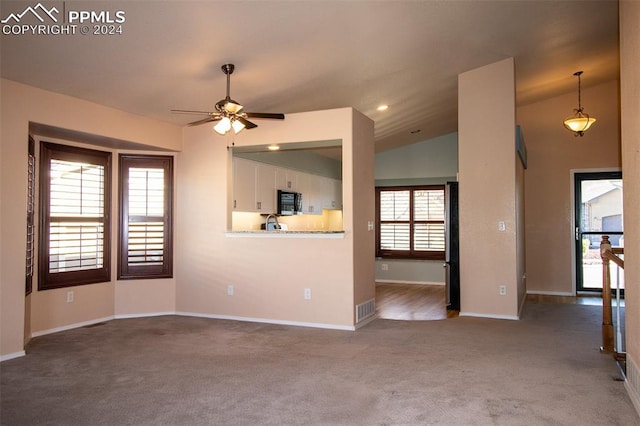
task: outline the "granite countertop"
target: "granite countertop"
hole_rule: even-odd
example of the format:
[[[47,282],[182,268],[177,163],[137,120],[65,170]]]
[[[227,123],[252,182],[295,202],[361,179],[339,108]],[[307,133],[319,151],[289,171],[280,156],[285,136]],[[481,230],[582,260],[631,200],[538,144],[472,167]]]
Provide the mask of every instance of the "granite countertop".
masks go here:
[[[233,231],[226,231],[226,236],[231,237],[279,237],[283,238],[290,237],[301,237],[334,238],[343,238],[346,231],[316,230],[235,230]]]

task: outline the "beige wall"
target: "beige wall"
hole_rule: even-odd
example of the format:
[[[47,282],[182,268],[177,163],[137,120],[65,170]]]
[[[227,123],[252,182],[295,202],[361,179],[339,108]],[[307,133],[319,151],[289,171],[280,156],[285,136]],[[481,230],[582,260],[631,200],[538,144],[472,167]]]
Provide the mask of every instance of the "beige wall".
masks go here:
[[[640,208],[640,137],[640,46],[640,1],[620,1],[621,82],[622,161],[624,189],[625,270],[626,294],[626,320],[627,388],[636,408],[640,413],[640,331],[640,271]]]
[[[582,137],[576,137],[564,128],[562,122],[577,106],[577,81],[575,92],[518,108],[518,122],[522,127],[528,151],[528,168],[525,173],[526,187],[525,203],[526,235],[527,291],[531,293],[570,295],[574,294],[572,258],[573,243],[573,216],[571,170],[604,169],[620,168],[619,110],[618,81],[611,82],[582,89],[582,104],[587,112],[597,118],[597,123]],[[587,82],[589,75],[585,72],[583,82]],[[567,79],[576,79],[571,74]]]
[[[27,146],[29,122],[33,122],[106,138],[111,141],[132,142],[150,149],[177,150],[181,148],[181,131],[179,127],[134,115],[77,99],[41,90],[6,80],[1,80],[2,103],[0,116],[2,121],[0,167],[2,203],[0,210],[0,248],[2,256],[0,262],[0,357],[9,357],[22,352],[25,338],[32,334],[92,321],[121,312],[145,312],[166,310],[168,298],[173,298],[175,293],[172,286],[154,286],[154,297],[150,299],[146,289],[134,296],[121,306],[116,305],[115,278],[115,262],[113,262],[113,282],[39,292],[35,281],[33,294],[25,300],[24,290],[26,216]],[[74,303],[66,303],[66,293],[69,289],[74,291]],[[148,284],[131,281],[126,284],[130,290]],[[159,301],[156,306],[150,306],[149,300]],[[114,221],[113,235],[117,235],[117,228]],[[24,318],[30,311],[31,317]]]
[[[353,191],[352,201],[353,217],[353,242],[354,274],[353,278],[354,284],[354,300],[356,305],[375,298],[375,234],[373,229],[369,229],[368,223],[375,224],[375,156],[372,137],[374,130],[374,124],[371,120],[354,110],[354,126],[353,130],[354,140],[351,158],[351,167],[353,178],[353,187],[358,189]]]
[[[458,108],[459,134],[458,139],[460,235],[460,271],[461,315],[470,315],[512,318],[518,318],[518,264],[516,238],[517,232],[515,128],[515,84],[514,61],[510,58],[459,75]],[[505,221],[506,229],[503,233],[497,229],[500,221]],[[505,285],[507,292],[504,297],[499,294],[499,285]]]
[[[288,115],[285,121],[259,120],[260,131],[245,131],[236,136],[234,141],[216,135],[208,125],[184,129],[184,148],[178,157],[178,203],[181,211],[177,218],[176,240],[177,262],[177,312],[210,316],[275,321],[347,328],[354,326],[354,282],[358,283],[360,276],[373,275],[373,257],[369,259],[371,272],[354,270],[354,247],[361,236],[354,228],[363,226],[362,219],[369,213],[366,207],[361,211],[354,208],[354,172],[352,150],[360,150],[365,161],[359,167],[373,169],[373,125],[369,120],[347,108],[343,109]],[[230,228],[231,160],[227,145],[243,146],[312,141],[343,140],[343,214],[344,238],[265,238],[224,234]],[[311,288],[312,300],[303,300],[304,288]],[[234,296],[227,296],[227,285],[234,285]],[[373,192],[373,178],[367,187],[358,190]],[[367,240],[363,244],[373,249],[373,243]],[[363,122],[367,123],[366,130],[362,130]]]

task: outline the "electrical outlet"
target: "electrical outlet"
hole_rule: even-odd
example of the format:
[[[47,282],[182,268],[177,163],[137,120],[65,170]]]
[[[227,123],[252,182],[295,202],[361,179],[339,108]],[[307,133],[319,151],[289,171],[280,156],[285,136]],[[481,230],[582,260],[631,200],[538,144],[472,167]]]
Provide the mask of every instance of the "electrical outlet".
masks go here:
[[[499,221],[498,224],[498,230],[501,232],[505,232],[506,230],[506,223],[503,221]]]
[[[67,293],[66,302],[68,303],[72,303],[74,300],[74,292],[72,291],[68,291]]]
[[[233,296],[234,294],[234,286],[230,284],[230,285],[227,286],[227,295],[229,296]]]
[[[505,296],[507,294],[507,290],[505,285],[500,285],[499,288],[499,293],[501,296]]]
[[[382,264],[381,265],[381,270],[386,271],[390,270],[389,269],[389,268],[388,264],[384,263]]]
[[[311,300],[312,296],[311,289],[309,288],[305,288],[304,291],[304,299],[307,300]]]

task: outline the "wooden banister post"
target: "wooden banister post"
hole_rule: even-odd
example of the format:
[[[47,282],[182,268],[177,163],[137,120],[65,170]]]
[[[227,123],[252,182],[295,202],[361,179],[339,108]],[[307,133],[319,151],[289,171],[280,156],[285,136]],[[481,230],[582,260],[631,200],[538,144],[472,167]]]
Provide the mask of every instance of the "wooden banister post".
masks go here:
[[[611,293],[610,272],[610,263],[606,253],[611,250],[611,244],[609,240],[609,236],[603,235],[600,247],[600,253],[602,261],[602,277],[603,281],[602,298],[603,311],[602,330],[602,339],[603,343],[601,351],[608,353],[612,353],[614,350],[614,332],[612,318]]]

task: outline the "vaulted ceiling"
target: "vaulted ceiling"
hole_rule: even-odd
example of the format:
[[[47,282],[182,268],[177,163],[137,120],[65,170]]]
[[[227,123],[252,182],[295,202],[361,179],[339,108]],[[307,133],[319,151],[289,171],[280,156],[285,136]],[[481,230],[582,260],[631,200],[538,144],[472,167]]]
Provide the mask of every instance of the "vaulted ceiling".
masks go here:
[[[211,110],[216,102],[225,97],[225,75],[219,70],[222,64],[235,63],[230,95],[250,111],[291,113],[351,106],[375,120],[376,150],[384,150],[457,131],[457,74],[510,57],[515,57],[517,104],[522,105],[576,90],[575,70],[583,70],[583,88],[618,78],[618,1],[181,1],[48,1],[42,3],[48,7],[56,6],[67,20],[69,10],[108,11],[113,21],[117,11],[123,12],[122,34],[105,35],[81,34],[79,22],[76,34],[60,35],[26,34],[1,34],[1,77],[164,121],[185,125],[199,117],[171,114],[170,109]],[[3,20],[38,1],[1,1],[0,15]],[[387,111],[375,110],[380,103],[390,105]]]

